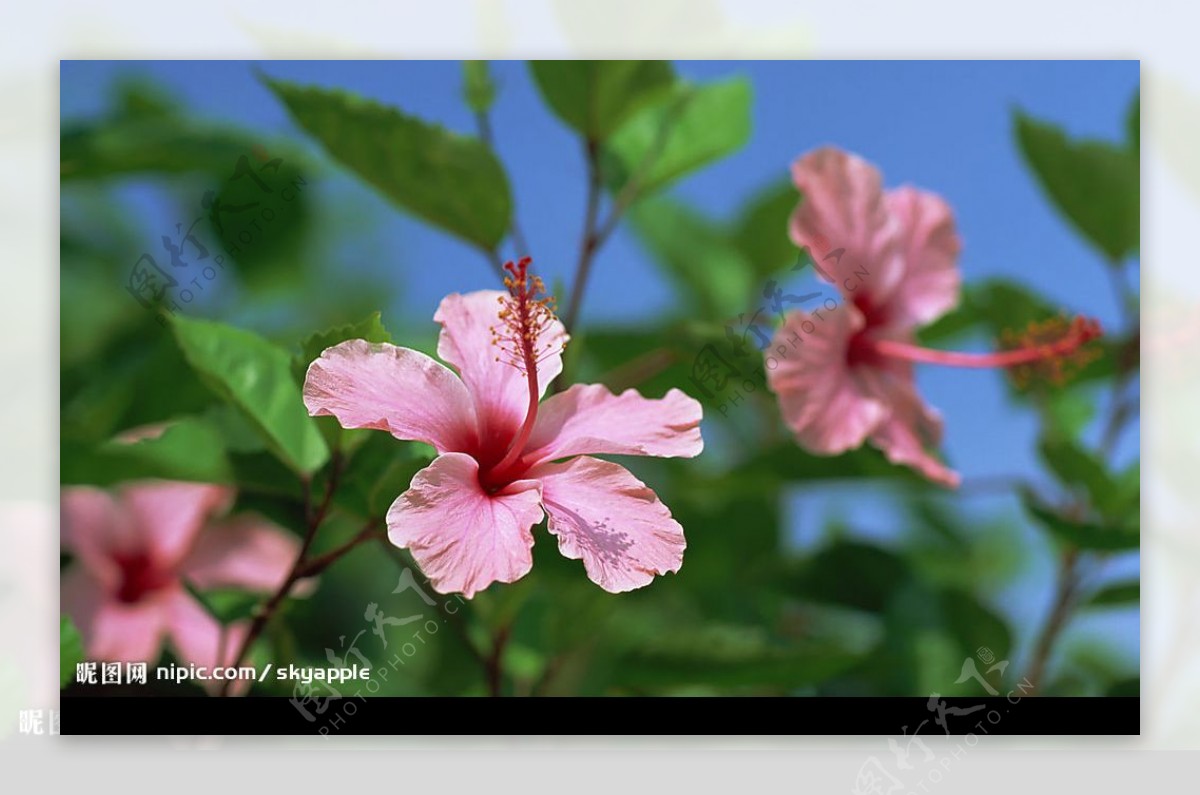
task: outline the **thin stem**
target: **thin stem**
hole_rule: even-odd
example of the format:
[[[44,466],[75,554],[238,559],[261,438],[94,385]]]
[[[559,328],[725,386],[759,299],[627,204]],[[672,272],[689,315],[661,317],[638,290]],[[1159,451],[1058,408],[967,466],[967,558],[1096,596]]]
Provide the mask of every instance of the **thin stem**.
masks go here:
[[[633,174],[625,183],[615,198],[609,214],[598,230],[597,236],[600,246],[614,230],[624,211],[636,198],[651,170],[661,154],[667,142],[671,130],[690,99],[686,95],[679,98],[661,121],[650,146],[638,164]]]
[[[1033,685],[1035,694],[1043,689],[1043,678],[1054,646],[1066,625],[1072,611],[1079,584],[1078,573],[1079,551],[1072,547],[1065,551],[1061,560],[1054,602],[1049,616],[1035,644],[1027,677]]]
[[[587,166],[588,180],[583,231],[572,290],[567,308],[564,314],[564,325],[568,332],[573,328],[579,313],[587,280],[594,257],[600,242],[597,235],[597,221],[601,187],[598,157],[599,149],[597,142],[589,139],[585,143],[585,157]]]
[[[635,387],[663,372],[678,360],[678,355],[673,351],[663,348],[659,348],[640,355],[600,376],[597,381],[606,385],[614,392],[618,393],[626,388]]]
[[[1123,426],[1136,411],[1136,402],[1123,399],[1126,386],[1131,379],[1140,338],[1138,302],[1124,278],[1119,263],[1110,261],[1107,268],[1116,297],[1127,328],[1128,342],[1118,353],[1117,372],[1113,385],[1110,409],[1100,442],[1099,453],[1105,459],[1112,453]],[[1028,675],[1035,688],[1035,693],[1043,689],[1043,680],[1054,646],[1071,618],[1080,586],[1079,564],[1081,553],[1077,548],[1069,547],[1062,552],[1055,598],[1046,623],[1036,641]],[[1083,505],[1070,505],[1067,510],[1079,512],[1085,509]]]
[[[492,249],[480,249],[489,263],[502,280],[504,275],[503,262],[498,252]]]
[[[302,486],[306,526],[306,531],[296,558],[282,584],[264,603],[257,608],[251,625],[231,664],[233,668],[239,666],[295,585],[302,577],[301,572],[307,563],[307,556],[320,526],[327,514],[341,474],[342,460],[340,453],[335,451],[331,459],[330,472],[323,497],[319,505],[313,506],[311,478],[307,476],[302,479]],[[220,696],[227,696],[233,680],[225,680],[219,692]]]
[[[1125,399],[1125,391],[1132,377],[1140,345],[1140,322],[1139,299],[1129,286],[1120,262],[1111,259],[1107,265],[1111,285],[1126,327],[1127,342],[1117,354],[1117,375],[1113,387],[1109,415],[1101,437],[1100,448],[1101,455],[1107,457],[1115,446],[1125,423],[1136,413],[1138,406],[1136,401]]]
[[[585,152],[588,169],[589,186],[583,239],[570,302],[564,318],[565,326],[569,332],[577,319],[588,274],[595,254],[604,244],[615,230],[624,212],[636,199],[644,181],[666,144],[669,132],[686,104],[685,98],[681,98],[665,116],[660,124],[653,141],[633,173],[618,192],[604,221],[597,226],[597,219],[600,190],[599,148],[597,142],[591,140],[585,141]]]
[[[475,114],[476,123],[480,138],[492,152],[496,153],[494,137],[489,115],[486,111],[480,111]],[[510,231],[515,248],[518,257],[526,256],[531,254],[525,237],[518,223],[515,207],[511,216]]]
[[[502,695],[503,673],[502,656],[510,636],[511,626],[507,625],[498,630],[493,640],[493,647],[486,663],[487,678],[490,697],[497,697]]]
[[[1031,484],[1025,479],[1020,476],[1010,475],[996,475],[971,478],[963,482],[958,490],[959,495],[972,496],[989,493],[998,493],[1019,492],[1023,489],[1031,488]]]
[[[379,525],[379,520],[371,520],[353,537],[336,548],[306,562],[297,573],[297,579],[309,578],[320,574],[333,563],[358,546],[373,539],[386,539],[386,535],[375,528]]]

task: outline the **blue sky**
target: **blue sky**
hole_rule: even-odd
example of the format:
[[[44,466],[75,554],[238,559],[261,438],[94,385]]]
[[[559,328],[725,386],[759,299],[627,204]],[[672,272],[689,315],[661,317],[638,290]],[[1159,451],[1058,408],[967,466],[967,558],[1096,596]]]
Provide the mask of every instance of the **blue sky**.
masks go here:
[[[793,158],[828,142],[856,152],[879,165],[888,186],[910,183],[943,195],[954,209],[964,246],[960,263],[965,281],[997,276],[1020,280],[1065,308],[1096,316],[1109,328],[1118,327],[1118,310],[1099,258],[1055,213],[1022,163],[1010,130],[1014,108],[1063,125],[1070,134],[1113,139],[1122,136],[1125,113],[1140,80],[1138,62],[678,62],[677,71],[694,81],[744,74],[754,85],[754,136],[743,150],[677,185],[676,194],[716,217],[729,217],[751,193],[783,176]],[[352,90],[463,132],[474,132],[473,119],[460,98],[461,73],[456,62],[63,62],[61,111],[65,120],[102,112],[112,81],[123,74],[151,74],[200,116],[306,142],[275,98],[254,78],[255,67],[274,77]],[[502,90],[492,118],[499,152],[511,176],[520,220],[546,282],[570,282],[583,212],[584,169],[578,141],[542,104],[521,61],[492,64]],[[346,267],[395,276],[403,285],[395,306],[386,307],[385,317],[428,318],[445,293],[485,287],[488,273],[479,253],[400,214],[345,173],[335,173],[318,188],[329,207],[348,195],[371,214],[373,246],[344,252]],[[946,417],[945,453],[966,478],[1026,473],[1035,467],[1033,415],[1006,402],[997,372],[923,369],[917,374],[921,391]],[[671,310],[672,291],[627,230],[618,233],[596,262],[583,314],[584,321],[623,322]],[[867,528],[889,526],[887,504],[836,493],[815,500],[809,494],[795,500],[799,514],[809,517],[840,513]],[[1042,560],[1005,608],[1023,623],[1046,603],[1051,561]],[[1137,649],[1135,614],[1114,631]],[[148,239],[175,221],[145,213]],[[1121,448],[1122,459],[1137,454],[1136,429]],[[979,498],[979,510],[990,511],[1008,502]],[[1136,555],[1115,568],[1137,570]]]

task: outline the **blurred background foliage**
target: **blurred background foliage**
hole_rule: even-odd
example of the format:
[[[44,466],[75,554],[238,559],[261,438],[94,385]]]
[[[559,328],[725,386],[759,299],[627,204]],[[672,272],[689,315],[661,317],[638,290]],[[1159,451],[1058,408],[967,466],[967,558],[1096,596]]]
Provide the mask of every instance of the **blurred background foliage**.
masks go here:
[[[529,65],[455,64],[458,101],[474,123],[463,130],[345,90],[277,79],[273,64],[236,66],[289,115],[278,129],[245,129],[195,113],[145,64],[127,68],[90,113],[63,118],[61,149],[61,472],[64,486],[160,478],[236,484],[240,509],[258,511],[299,534],[304,529],[303,476],[319,491],[335,458],[346,466],[314,552],[333,550],[382,513],[430,457],[428,448],[306,417],[299,393],[306,365],[329,344],[358,337],[434,352],[433,302],[414,312],[396,309],[433,269],[463,268],[463,290],[496,286],[495,264],[527,250],[517,218],[534,232],[542,223],[517,206],[524,172],[505,168],[491,120],[512,94],[535,98],[541,113],[577,140],[598,197],[597,250],[613,231],[636,242],[636,269],[654,270],[671,288],[671,310],[616,323],[580,320],[567,354],[572,379],[660,395],[675,386],[701,398],[689,376],[703,345],[725,343],[727,325],[754,305],[769,279],[821,289],[811,276],[791,277],[798,256],[785,231],[798,198],[785,170],[737,199],[737,211],[717,218],[676,189],[679,183],[779,132],[755,126],[757,94],[789,90],[785,84],[754,82],[732,63],[711,79],[693,79],[662,62],[540,62]],[[1095,252],[1095,281],[1112,280],[1121,314],[1096,360],[1062,386],[994,381],[1013,411],[1036,417],[1038,466],[967,481],[957,494],[932,487],[867,448],[831,459],[810,456],[791,443],[771,396],[760,388],[724,412],[722,399],[705,399],[705,455],[690,461],[621,461],[656,490],[684,527],[689,541],[683,569],[637,592],[613,597],[592,584],[539,526],[533,573],[517,584],[494,586],[454,612],[426,604],[415,591],[393,592],[409,558],[386,544],[360,546],[327,570],[313,596],[287,601],[253,652],[253,660],[323,666],[338,658],[383,666],[401,654],[378,692],[392,695],[487,694],[489,664],[502,670],[501,692],[515,694],[733,694],[878,695],[979,694],[978,681],[959,681],[965,658],[1012,660],[993,686],[1036,675],[1040,692],[1075,695],[1137,692],[1138,536],[1137,392],[1138,104],[1134,97],[1121,139],[1080,140],[1054,121],[1014,110],[1008,139],[1043,194],[1036,214],[1056,213]],[[962,306],[922,332],[922,343],[938,346],[992,344],[1004,332],[1061,313],[1061,301],[1038,294],[1040,262],[1014,264],[1019,277],[966,278]],[[460,241],[464,264],[414,262],[372,232],[393,211]],[[245,620],[258,602],[242,594],[201,594],[222,622]],[[411,624],[372,633],[369,604],[388,616],[422,615],[435,630],[416,646]],[[822,498],[839,493],[880,508],[869,529]],[[179,283],[156,297],[131,287],[152,264]],[[129,445],[113,441],[121,432],[151,423],[169,423],[163,436]],[[570,268],[546,275],[564,307],[574,280]],[[598,290],[618,291],[601,255],[591,277]],[[87,63],[64,71],[64,97],[88,74]],[[376,63],[383,79],[404,79],[410,64]],[[761,383],[762,364],[753,354],[737,362]],[[64,663],[79,650],[70,626],[64,628]],[[267,683],[255,692],[293,695],[293,688]],[[795,155],[816,144],[796,135]],[[186,265],[171,266],[172,245]]]

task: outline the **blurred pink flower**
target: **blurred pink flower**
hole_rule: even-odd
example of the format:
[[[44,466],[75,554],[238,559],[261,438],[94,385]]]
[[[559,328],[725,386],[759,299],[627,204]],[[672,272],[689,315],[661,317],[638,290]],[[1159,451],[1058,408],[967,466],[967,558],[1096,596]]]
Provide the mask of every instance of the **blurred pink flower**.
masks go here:
[[[603,385],[576,385],[539,403],[548,384],[561,372],[566,335],[527,260],[508,265],[507,292],[484,291],[446,296],[433,318],[442,325],[437,355],[456,369],[458,375],[420,351],[352,339],[326,350],[309,368],[303,393],[311,415],[334,415],[343,427],[385,429],[399,439],[426,442],[440,454],[391,505],[387,518],[391,543],[408,549],[438,592],[471,595],[495,582],[514,582],[532,568],[533,527],[547,514],[562,555],[583,560],[588,577],[610,593],[645,586],[658,574],[679,571],[685,546],[683,530],[653,491],[622,467],[584,454],[691,457],[702,452],[700,403],[673,388],[663,399],[646,399],[632,389],[615,396]]]
[[[912,363],[921,362],[967,367],[1014,367],[1069,356],[1100,333],[1096,323],[1079,319],[1057,330],[1052,339],[1025,340],[1017,349],[987,354],[957,353],[920,348],[914,344],[914,331],[957,306],[961,281],[956,262],[961,247],[951,209],[940,197],[908,186],[883,192],[879,171],[859,157],[832,147],[808,153],[792,166],[793,179],[803,197],[788,226],[793,243],[812,252],[819,274],[842,293],[844,305],[788,313],[771,346],[777,366],[768,370],[768,385],[778,398],[783,417],[803,448],[818,454],[835,455],[871,442],[894,463],[907,465],[930,480],[949,487],[957,486],[960,478],[927,450],[940,444],[942,424],[939,414],[924,403],[915,388]]]
[[[199,590],[235,588],[268,593],[282,584],[299,551],[299,542],[279,527],[251,515],[218,519],[232,504],[234,491],[217,485],[164,481],[146,481],[123,486],[111,492],[91,487],[66,487],[61,494],[62,547],[75,556],[75,562],[62,574],[61,607],[81,632],[88,660],[156,662],[166,639],[182,661],[208,667],[231,664],[248,627],[243,623],[223,628],[184,587],[184,582]]]

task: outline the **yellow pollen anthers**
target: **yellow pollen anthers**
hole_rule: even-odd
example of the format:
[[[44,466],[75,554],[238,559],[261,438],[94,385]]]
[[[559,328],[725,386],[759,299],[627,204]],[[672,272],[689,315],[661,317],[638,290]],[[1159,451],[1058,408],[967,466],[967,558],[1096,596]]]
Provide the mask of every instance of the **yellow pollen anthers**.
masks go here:
[[[515,264],[511,262],[505,263],[504,268],[508,274],[503,281],[509,295],[500,297],[499,323],[491,328],[492,342],[500,351],[495,360],[511,366],[526,374],[543,360],[565,350],[565,340],[541,342],[541,338],[556,319],[554,297],[546,294],[544,283],[540,278],[527,272],[532,258],[525,257]]]
[[[1102,355],[1100,346],[1086,344],[1102,334],[1097,321],[1077,316],[1068,322],[1066,316],[1057,316],[1041,321],[1031,321],[1023,331],[1005,330],[1001,336],[1002,347],[1011,350],[1038,350],[1044,354],[1039,360],[1008,367],[1010,374],[1017,388],[1026,389],[1039,382],[1047,382],[1060,387]]]

